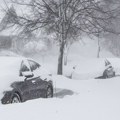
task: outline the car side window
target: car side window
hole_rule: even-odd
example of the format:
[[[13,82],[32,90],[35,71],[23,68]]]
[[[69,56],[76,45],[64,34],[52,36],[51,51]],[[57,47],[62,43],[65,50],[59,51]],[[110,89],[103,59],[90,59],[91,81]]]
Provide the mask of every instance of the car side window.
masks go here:
[[[30,60],[27,61],[29,62],[31,69],[31,71],[33,71],[39,68],[40,66],[37,62]]]
[[[30,71],[30,70],[26,64],[22,61],[21,66],[21,72],[23,72]]]
[[[22,72],[25,72],[30,71],[29,67],[26,65],[24,61],[21,62],[20,72],[20,76],[22,76]]]

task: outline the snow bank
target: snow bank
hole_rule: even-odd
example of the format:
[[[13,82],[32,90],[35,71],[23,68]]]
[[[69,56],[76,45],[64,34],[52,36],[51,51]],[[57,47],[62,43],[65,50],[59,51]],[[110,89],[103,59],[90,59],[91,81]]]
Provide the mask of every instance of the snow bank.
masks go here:
[[[90,58],[92,59],[89,59],[85,60],[87,59],[82,59],[79,61],[75,62],[71,64],[69,64],[65,67],[64,74],[68,76],[72,75],[72,78],[75,79],[88,79],[97,77],[102,75],[102,74],[105,69],[105,64],[104,59],[94,59]],[[71,70],[70,68],[71,65]],[[74,70],[73,68],[74,66]]]
[[[53,78],[56,83],[56,92],[57,92],[54,97],[55,98],[45,99],[39,99],[33,100],[20,104],[4,105],[0,105],[0,117],[4,120],[11,120],[9,119],[16,120],[27,120],[25,119],[32,120],[39,120],[41,119],[46,120],[50,119],[55,120],[74,120],[72,119],[78,120],[82,119],[83,120],[119,120],[120,118],[119,114],[120,108],[120,93],[119,95],[120,87],[120,82],[119,77],[103,80],[93,80],[95,79],[88,80],[84,80],[78,81],[69,79],[62,76],[54,76]]]
[[[118,77],[113,78],[109,79],[90,79],[93,75],[99,74],[104,67],[104,63],[102,59],[96,59],[96,49],[92,48],[92,51],[90,45],[82,50],[83,48],[82,49],[79,45],[77,46],[75,45],[72,50],[73,50],[69,56],[68,57],[68,66],[64,68],[64,74],[66,75],[70,75],[73,69],[72,69],[76,64],[76,72],[81,75],[78,78],[82,80],[70,79],[69,79],[63,76],[52,76],[53,80],[55,94],[54,92],[54,98],[46,99],[42,99],[42,98],[25,102],[26,103],[7,105],[1,105],[0,103],[0,118],[3,120],[37,120],[43,119],[44,120],[49,120],[47,119],[54,120],[100,120],[120,120],[120,92],[119,94],[120,88],[120,78]],[[44,66],[45,68],[49,69],[54,73],[56,73],[57,67],[57,59],[58,55],[53,53],[51,54],[53,55],[44,56],[44,58],[40,57],[41,56],[36,56],[36,59],[41,62]],[[119,59],[117,58],[111,59],[108,58],[114,67],[119,69],[119,64],[120,66]],[[84,57],[89,55],[89,57],[85,58]],[[92,55],[93,59],[90,58]],[[9,77],[4,75],[4,77]],[[87,79],[82,79],[82,78],[86,78]],[[2,78],[0,80],[3,81]],[[56,52],[56,50],[53,51]]]
[[[3,92],[6,91],[11,90],[11,86],[10,88],[11,83],[13,83],[13,82],[21,80],[21,78],[19,76],[19,71],[21,63],[21,59],[18,57],[19,58],[15,57],[0,57],[0,100],[3,96]]]
[[[106,67],[105,64],[105,60],[107,59],[109,62],[110,60],[110,62],[114,69],[116,73],[116,75],[120,75],[120,59],[118,58],[99,58],[100,59],[96,58],[91,58],[87,59],[82,59],[78,61],[74,62],[69,63],[71,62],[69,62],[67,66],[64,67],[64,75],[67,76],[72,77],[74,79],[79,79],[77,80],[85,79],[89,79],[98,77],[103,75],[103,73]]]
[[[0,52],[0,56],[21,56],[12,51],[8,50],[1,50]]]

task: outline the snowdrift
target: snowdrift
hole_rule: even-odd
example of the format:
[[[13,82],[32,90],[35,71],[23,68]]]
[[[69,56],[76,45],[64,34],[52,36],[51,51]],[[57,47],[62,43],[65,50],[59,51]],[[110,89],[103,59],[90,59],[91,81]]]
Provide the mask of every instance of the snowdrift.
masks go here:
[[[74,79],[82,80],[85,79],[90,79],[98,77],[103,75],[104,70],[106,69],[105,62],[106,59],[110,62],[114,69],[116,73],[116,75],[119,75],[120,73],[120,59],[118,58],[91,58],[87,59],[82,59],[78,62],[74,62],[73,64],[73,61],[70,65],[70,63],[66,66],[64,68],[64,75],[70,77]]]

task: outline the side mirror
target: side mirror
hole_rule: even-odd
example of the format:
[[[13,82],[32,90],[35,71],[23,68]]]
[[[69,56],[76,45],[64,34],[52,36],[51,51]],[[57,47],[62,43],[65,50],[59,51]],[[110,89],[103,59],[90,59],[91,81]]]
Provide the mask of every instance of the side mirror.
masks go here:
[[[25,78],[30,78],[34,76],[34,74],[30,71],[25,71],[27,72],[22,72],[22,76],[27,77]]]

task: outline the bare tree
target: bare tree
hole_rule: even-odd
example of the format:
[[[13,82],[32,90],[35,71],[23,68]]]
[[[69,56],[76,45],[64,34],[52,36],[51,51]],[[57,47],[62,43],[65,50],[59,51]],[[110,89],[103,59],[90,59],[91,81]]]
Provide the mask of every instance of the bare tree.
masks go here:
[[[22,0],[12,0],[13,5],[14,4],[27,6],[30,10],[28,14],[26,13],[25,13],[21,16],[18,15],[17,18],[18,21],[15,23],[23,29],[23,31],[30,31],[34,32],[39,30],[43,27],[46,31],[47,32],[52,33],[54,32],[56,34],[58,43],[59,42],[60,47],[58,61],[58,74],[62,74],[62,71],[64,51],[65,45],[70,42],[69,41],[70,37],[75,39],[83,33],[85,33],[88,35],[96,35],[96,33],[100,32],[115,32],[109,27],[112,22],[110,21],[115,18],[114,13],[115,11],[116,13],[116,8],[111,9],[107,9],[106,5],[104,1],[105,0],[46,0],[32,0],[29,2],[25,2]]]
[[[2,19],[0,25],[0,31],[4,30],[5,29],[9,28],[15,25],[14,23],[15,23],[17,15],[15,10],[13,6],[12,6],[6,10],[4,10],[5,14],[5,15]],[[16,17],[15,18],[15,16],[16,16]]]

